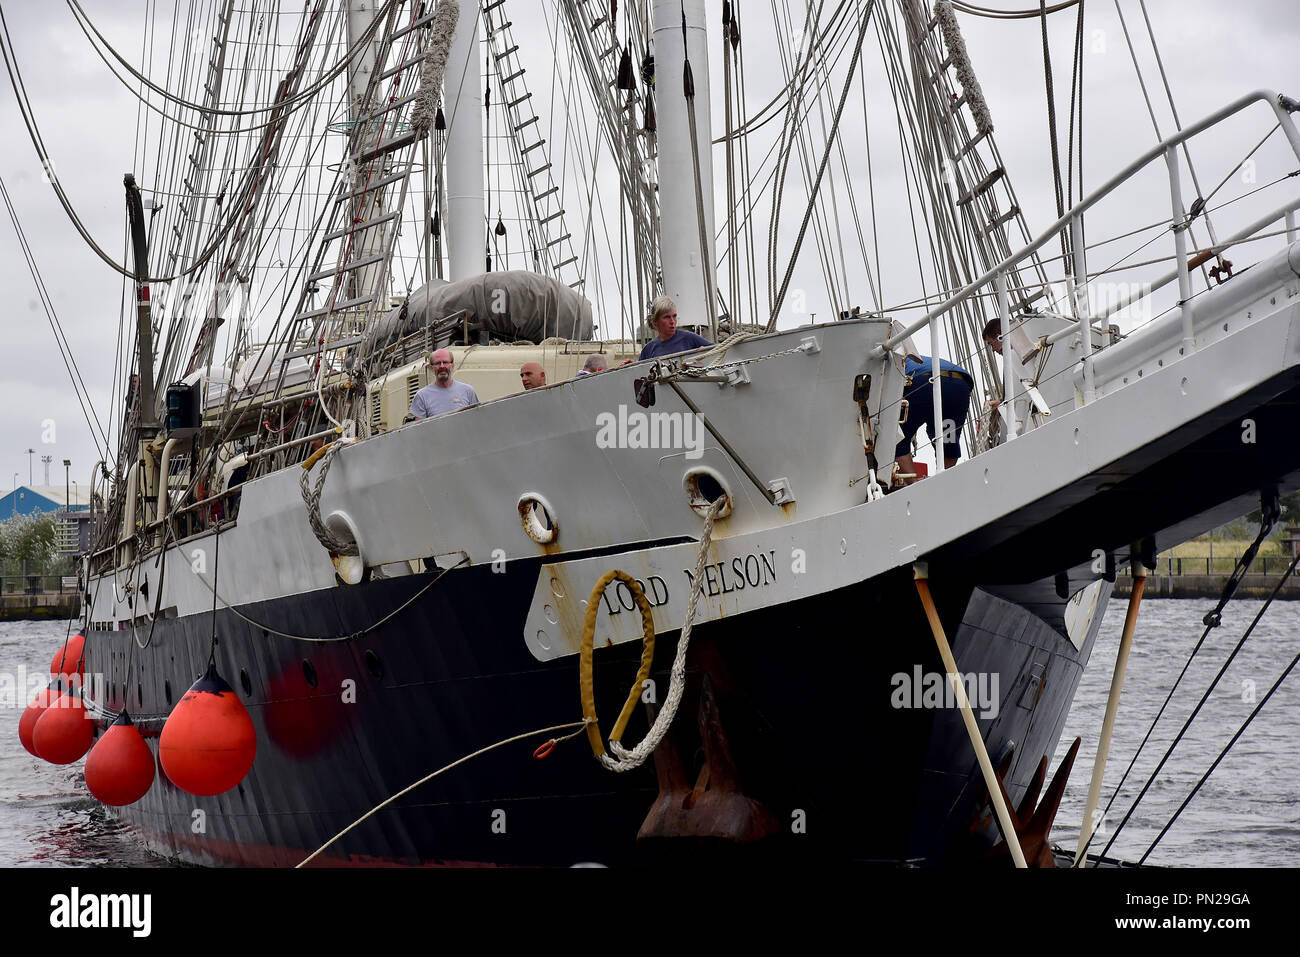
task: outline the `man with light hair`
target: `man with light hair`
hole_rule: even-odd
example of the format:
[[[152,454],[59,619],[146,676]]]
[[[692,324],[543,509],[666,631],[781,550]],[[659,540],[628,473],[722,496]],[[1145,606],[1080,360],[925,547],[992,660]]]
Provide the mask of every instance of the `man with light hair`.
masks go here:
[[[677,309],[672,299],[664,294],[652,301],[651,308],[650,324],[657,334],[657,338],[647,343],[639,355],[639,360],[642,360],[684,352],[704,346],[714,345],[710,341],[690,331],[677,329]]]
[[[593,353],[586,358],[582,369],[578,372],[576,377],[582,377],[605,371],[608,367],[608,360],[604,353]]]
[[[410,407],[409,418],[426,418],[477,405],[479,400],[475,391],[469,384],[453,381],[454,360],[449,350],[444,348],[434,351],[428,359],[434,374],[434,381],[417,392]]]

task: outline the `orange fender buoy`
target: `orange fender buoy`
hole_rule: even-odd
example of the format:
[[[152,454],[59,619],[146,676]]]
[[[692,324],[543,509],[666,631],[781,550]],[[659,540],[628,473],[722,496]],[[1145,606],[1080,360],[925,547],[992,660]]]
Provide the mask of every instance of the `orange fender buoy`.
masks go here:
[[[155,773],[154,756],[125,709],[91,750],[87,758],[84,771],[87,788],[103,805],[124,806],[136,802],[146,794],[152,785]]]
[[[220,676],[212,664],[208,670],[185,694],[167,719],[160,737],[159,756],[166,777],[179,788],[198,797],[222,793],[236,786],[251,769],[256,754],[256,734],[250,715],[231,688]]]
[[[36,724],[49,706],[67,691],[62,681],[57,680],[48,687],[38,692],[21,717],[19,725],[20,740],[24,748],[34,756],[40,757],[34,745],[33,736]]]
[[[84,635],[78,632],[70,637],[62,647],[57,651],[52,660],[50,670],[52,674],[57,675],[64,674],[81,676],[84,672],[84,665],[83,658],[85,639]]]
[[[38,756],[51,763],[61,765],[72,763],[84,756],[94,742],[95,722],[87,715],[83,700],[77,695],[65,694],[48,706],[36,724],[33,733],[33,744]]]

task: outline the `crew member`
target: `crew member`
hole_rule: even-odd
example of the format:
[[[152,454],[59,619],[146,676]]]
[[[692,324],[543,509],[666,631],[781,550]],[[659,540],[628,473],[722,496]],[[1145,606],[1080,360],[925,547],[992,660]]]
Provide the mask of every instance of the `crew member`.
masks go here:
[[[431,354],[429,360],[434,376],[434,381],[417,392],[410,407],[409,418],[426,418],[477,405],[479,400],[475,391],[469,384],[453,381],[454,360],[448,349],[438,349]]]
[[[932,380],[933,358],[908,355],[904,370],[911,382],[905,388],[903,397],[908,403],[908,416],[902,427],[903,435],[896,448],[896,459],[900,472],[909,473],[915,469],[910,446],[923,423],[927,426],[932,444],[938,444],[941,433],[935,422]],[[945,469],[954,466],[961,454],[959,438],[966,419],[974,382],[971,373],[941,358],[939,362],[940,384],[944,422],[942,441]]]
[[[714,344],[708,340],[690,331],[677,329],[677,309],[672,299],[665,295],[661,295],[652,302],[650,324],[657,334],[657,338],[652,340],[645,345],[639,356],[640,360],[675,354]]]
[[[520,377],[525,391],[544,386],[546,382],[545,372],[541,364],[537,362],[531,361],[523,364],[520,370]]]

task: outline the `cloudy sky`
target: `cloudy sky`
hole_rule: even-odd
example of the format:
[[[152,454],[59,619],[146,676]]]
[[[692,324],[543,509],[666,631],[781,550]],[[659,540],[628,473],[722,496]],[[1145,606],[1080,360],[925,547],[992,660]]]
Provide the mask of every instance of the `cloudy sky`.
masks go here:
[[[123,233],[122,173],[135,168],[136,101],[94,56],[64,3],[45,0],[8,0],[2,7],[31,100],[63,185],[91,232],[107,250],[121,256]],[[7,292],[0,353],[0,489],[27,482],[30,447],[35,483],[42,484],[41,455],[52,455],[51,482],[63,482],[61,460],[72,459],[72,478],[85,485],[97,455],[7,215],[0,218],[0,277]],[[1249,90],[1268,86],[1300,98],[1299,27],[1289,0],[1150,0],[1146,3],[1181,119],[1188,124]],[[6,78],[0,79],[0,170],[96,406],[107,425],[122,288],[120,278],[96,258],[75,233],[52,193],[23,126]],[[1034,19],[1006,21],[960,16],[960,22],[993,115],[999,148],[1033,232],[1055,219],[1039,21]],[[1085,181],[1095,186],[1156,141],[1112,0],[1087,0],[1085,11]],[[761,0],[739,0],[748,68],[746,95],[755,106],[767,102],[781,83],[770,4]],[[909,299],[905,251],[912,238],[891,202],[902,186],[882,156],[878,177],[884,299],[889,306]],[[1193,150],[1204,191],[1213,187],[1270,126],[1261,112],[1256,123],[1234,127],[1226,142]],[[140,25],[153,0],[93,0],[83,5],[113,42],[138,52]],[[1165,136],[1174,126],[1136,0],[1120,0]],[[1070,49],[1075,15],[1072,10],[1049,17],[1059,112],[1068,109]],[[1222,195],[1274,180],[1296,166],[1274,136],[1245,181],[1231,184]],[[809,310],[831,319],[820,271],[807,248],[793,285],[806,289]],[[534,0],[507,0],[517,38],[545,33]],[[1163,175],[1143,186],[1131,204],[1169,211]],[[867,66],[868,109],[889,99],[879,68]],[[864,278],[855,271],[849,278],[855,299],[871,307]],[[1022,8],[1027,0],[981,0],[981,7]],[[1104,217],[1088,227],[1090,241],[1112,227]],[[714,23],[722,6],[720,0],[707,4]],[[788,254],[791,237],[784,230],[778,247]],[[1239,255],[1242,263],[1263,250],[1262,245]],[[714,37],[713,70],[722,69]],[[1286,198],[1273,189],[1274,206]],[[1295,193],[1296,179],[1281,187]]]

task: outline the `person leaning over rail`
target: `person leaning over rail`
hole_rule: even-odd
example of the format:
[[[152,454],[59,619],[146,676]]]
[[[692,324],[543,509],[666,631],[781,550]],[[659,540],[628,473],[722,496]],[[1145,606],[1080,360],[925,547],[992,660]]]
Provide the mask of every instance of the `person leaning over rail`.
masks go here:
[[[905,373],[909,379],[903,397],[908,403],[908,415],[902,426],[902,437],[896,448],[896,460],[899,472],[910,473],[915,470],[910,445],[924,423],[927,427],[932,443],[936,444],[941,433],[935,422],[932,382],[933,358],[908,355],[905,364]],[[970,373],[953,363],[939,359],[940,385],[945,428],[941,431],[945,469],[954,466],[961,454],[960,435],[966,419],[974,382]],[[904,479],[908,484],[915,479]]]
[[[651,308],[650,324],[657,334],[657,338],[646,343],[637,360],[644,360],[689,351],[700,347],[714,345],[710,341],[689,330],[677,330],[677,309],[673,300],[664,294],[652,301]]]
[[[469,384],[453,381],[454,360],[448,349],[437,349],[430,355],[429,362],[434,374],[434,382],[422,388],[416,393],[405,421],[436,416],[479,404],[479,400],[475,390]]]
[[[593,353],[587,357],[581,370],[576,374],[575,378],[582,377],[606,371],[608,367],[608,360],[604,353]]]

